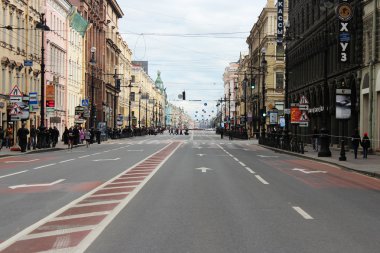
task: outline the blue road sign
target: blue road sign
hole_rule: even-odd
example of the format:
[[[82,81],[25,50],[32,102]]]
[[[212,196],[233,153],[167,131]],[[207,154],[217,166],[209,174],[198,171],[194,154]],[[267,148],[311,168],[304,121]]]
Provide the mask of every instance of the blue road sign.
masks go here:
[[[89,104],[89,100],[87,99],[82,99],[82,106],[88,106]]]

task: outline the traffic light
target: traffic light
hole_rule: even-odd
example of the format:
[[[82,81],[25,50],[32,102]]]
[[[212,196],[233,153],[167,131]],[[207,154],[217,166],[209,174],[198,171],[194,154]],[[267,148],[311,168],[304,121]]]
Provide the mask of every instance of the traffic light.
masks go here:
[[[251,80],[251,89],[255,89],[256,78],[255,80],[255,78]]]
[[[185,100],[186,100],[185,93],[185,91],[183,91],[182,94],[182,99]]]

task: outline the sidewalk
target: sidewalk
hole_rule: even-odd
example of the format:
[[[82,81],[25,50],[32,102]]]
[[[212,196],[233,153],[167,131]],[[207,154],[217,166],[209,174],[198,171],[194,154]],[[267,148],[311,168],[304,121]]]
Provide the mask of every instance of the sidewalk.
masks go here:
[[[318,152],[313,150],[310,145],[305,146],[304,154],[291,152],[286,150],[278,149],[262,145],[261,146],[279,153],[284,153],[300,157],[314,160],[324,162],[335,165],[339,167],[371,176],[375,177],[380,178],[380,155],[370,154],[368,155],[368,159],[363,159],[362,156],[361,149],[359,149],[358,154],[358,158],[354,159],[353,151],[346,151],[346,161],[339,161],[340,153],[340,149],[334,148],[330,148],[332,155],[331,157],[318,157]]]
[[[27,151],[23,153],[19,151],[12,151],[4,146],[0,151],[0,158],[3,157],[13,156],[20,155],[37,153],[41,153],[55,151],[68,149],[68,145],[65,144],[61,141],[59,141],[56,146],[57,147],[52,148],[48,148],[32,150],[27,150]],[[74,148],[81,147],[81,146],[85,146],[85,144],[80,144],[72,147]]]

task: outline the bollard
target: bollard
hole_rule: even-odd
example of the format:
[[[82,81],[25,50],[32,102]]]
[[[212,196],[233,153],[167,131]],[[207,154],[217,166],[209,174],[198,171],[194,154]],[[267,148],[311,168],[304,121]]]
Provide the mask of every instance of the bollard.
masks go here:
[[[302,140],[300,144],[301,146],[301,154],[304,154],[304,145]]]
[[[341,149],[340,154],[339,161],[346,161],[347,159],[346,160],[345,150],[344,145],[345,147],[345,142],[343,139],[341,142]]]

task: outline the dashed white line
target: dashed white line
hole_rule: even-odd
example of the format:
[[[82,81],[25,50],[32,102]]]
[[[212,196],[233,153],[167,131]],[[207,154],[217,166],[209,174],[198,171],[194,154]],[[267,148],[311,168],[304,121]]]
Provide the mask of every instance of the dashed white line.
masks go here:
[[[262,176],[256,175],[256,177],[259,181],[265,185],[269,185],[270,184],[261,177]]]
[[[0,176],[0,178],[3,178],[15,175],[23,173],[28,172],[28,170],[23,170],[25,171],[22,171],[10,174],[2,176]]]
[[[295,211],[299,213],[303,218],[308,220],[315,219],[311,216],[301,208],[299,207],[294,207],[296,206],[292,207]]]
[[[247,166],[242,162],[240,162],[238,163],[244,167]]]
[[[42,168],[48,167],[56,165],[56,163],[51,163],[53,164],[49,164],[41,166],[34,168],[32,169],[36,170]]]
[[[70,159],[62,161],[58,162],[61,163],[59,164],[69,162],[74,160],[76,159]]]
[[[90,155],[84,155],[86,156],[77,157],[80,158],[84,158],[92,156]]]
[[[239,159],[235,157],[234,160],[238,162],[239,162]]]
[[[245,169],[249,171],[251,174],[255,174],[255,172],[251,169],[249,167],[245,167]]]

